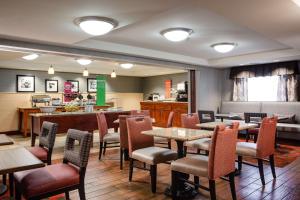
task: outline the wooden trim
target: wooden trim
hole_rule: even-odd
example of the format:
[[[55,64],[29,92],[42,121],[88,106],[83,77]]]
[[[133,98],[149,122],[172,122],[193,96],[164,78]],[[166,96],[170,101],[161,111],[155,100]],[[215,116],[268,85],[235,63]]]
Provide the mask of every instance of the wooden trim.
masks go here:
[[[196,83],[195,70],[189,70],[190,80],[190,91],[189,89],[190,93],[190,111],[191,113],[195,113],[196,111]]]

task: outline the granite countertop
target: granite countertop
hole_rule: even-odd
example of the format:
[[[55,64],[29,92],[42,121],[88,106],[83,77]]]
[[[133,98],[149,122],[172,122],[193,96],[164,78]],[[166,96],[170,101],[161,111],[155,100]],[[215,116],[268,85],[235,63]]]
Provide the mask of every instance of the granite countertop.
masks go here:
[[[101,112],[126,112],[128,111],[118,110],[110,110],[106,111],[99,111],[87,112],[83,111],[69,112],[61,112],[45,113],[34,113],[28,115],[34,117],[53,116],[64,116],[81,115],[86,115],[95,114]]]

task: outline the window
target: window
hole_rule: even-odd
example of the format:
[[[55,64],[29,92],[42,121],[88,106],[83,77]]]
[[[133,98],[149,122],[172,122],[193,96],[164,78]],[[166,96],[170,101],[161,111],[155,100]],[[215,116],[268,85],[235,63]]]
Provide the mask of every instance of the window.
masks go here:
[[[248,78],[248,101],[277,101],[277,93],[279,77],[277,76],[268,76],[264,77],[260,77]]]

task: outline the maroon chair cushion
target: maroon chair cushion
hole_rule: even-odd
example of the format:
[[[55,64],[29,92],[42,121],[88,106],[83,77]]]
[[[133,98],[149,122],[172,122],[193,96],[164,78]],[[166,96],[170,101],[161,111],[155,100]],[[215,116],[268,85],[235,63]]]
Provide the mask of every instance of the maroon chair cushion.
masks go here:
[[[28,149],[33,155],[42,161],[47,161],[47,159],[48,151],[44,148],[37,146],[33,147],[32,147]]]
[[[79,170],[71,165],[60,163],[61,164],[49,165],[45,167],[32,170],[23,171],[14,173],[14,176],[16,183],[20,184],[22,188],[22,192],[25,198],[29,198],[63,188],[79,184]]]

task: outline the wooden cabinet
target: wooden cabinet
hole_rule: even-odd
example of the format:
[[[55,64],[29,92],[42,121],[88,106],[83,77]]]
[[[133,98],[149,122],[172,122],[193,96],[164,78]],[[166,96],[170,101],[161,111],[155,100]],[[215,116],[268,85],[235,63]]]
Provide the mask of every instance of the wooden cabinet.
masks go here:
[[[141,107],[141,110],[149,110],[152,118],[155,118],[155,126],[164,127],[166,126],[168,118],[169,113],[174,110],[174,113],[173,126],[180,127],[181,125],[181,114],[189,112],[188,111],[188,103],[186,102],[142,102],[140,103]]]

